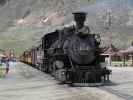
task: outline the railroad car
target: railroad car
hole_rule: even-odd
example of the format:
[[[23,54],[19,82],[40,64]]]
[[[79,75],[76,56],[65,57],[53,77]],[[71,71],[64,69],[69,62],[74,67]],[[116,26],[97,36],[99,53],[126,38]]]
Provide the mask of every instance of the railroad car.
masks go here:
[[[26,51],[24,51],[24,52],[20,57],[20,61],[30,65],[32,65],[32,67],[36,68],[41,70],[42,67],[41,67],[43,64],[43,60],[42,62],[43,56],[42,45],[41,44],[37,45],[39,46],[33,47],[30,49]]]

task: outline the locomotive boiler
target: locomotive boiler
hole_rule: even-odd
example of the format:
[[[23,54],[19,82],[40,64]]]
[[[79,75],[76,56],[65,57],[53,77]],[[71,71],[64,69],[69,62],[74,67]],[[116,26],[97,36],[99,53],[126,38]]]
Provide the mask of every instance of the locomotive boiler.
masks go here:
[[[42,39],[42,45],[44,53],[43,63],[42,70],[50,74],[60,81],[64,83],[71,83],[75,85],[94,85],[104,83],[102,82],[106,80],[106,76],[110,76],[108,75],[112,72],[105,67],[101,66],[102,61],[103,63],[104,58],[100,55],[101,51],[100,47],[99,49],[100,41],[100,36],[96,34],[91,34],[89,27],[84,25],[84,22],[86,18],[86,13],[82,12],[76,12],[72,14],[74,14],[74,18],[76,23],[77,24],[69,27],[65,27],[65,28],[61,30],[57,30],[54,32],[49,33],[45,35]]]

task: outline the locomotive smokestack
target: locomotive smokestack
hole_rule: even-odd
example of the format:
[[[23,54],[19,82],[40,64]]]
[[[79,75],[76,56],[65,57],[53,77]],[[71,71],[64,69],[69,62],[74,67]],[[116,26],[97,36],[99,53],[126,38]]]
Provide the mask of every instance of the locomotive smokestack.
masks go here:
[[[85,23],[87,13],[83,12],[74,12],[73,15],[74,15],[74,19],[76,23],[77,28],[80,29],[84,26],[84,21]]]

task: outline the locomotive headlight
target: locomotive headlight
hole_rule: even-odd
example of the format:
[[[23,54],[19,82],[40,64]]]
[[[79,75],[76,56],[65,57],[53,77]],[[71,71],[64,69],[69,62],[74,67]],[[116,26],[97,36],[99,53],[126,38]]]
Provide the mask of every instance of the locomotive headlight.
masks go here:
[[[64,62],[59,60],[55,61],[54,63],[58,69],[60,69],[64,67]]]
[[[61,74],[64,75],[65,75],[65,72],[63,70]]]

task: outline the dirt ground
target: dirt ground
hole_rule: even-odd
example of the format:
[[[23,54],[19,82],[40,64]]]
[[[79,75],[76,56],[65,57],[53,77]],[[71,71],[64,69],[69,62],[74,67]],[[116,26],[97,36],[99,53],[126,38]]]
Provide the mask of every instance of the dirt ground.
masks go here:
[[[109,68],[112,69],[111,82],[113,83],[109,86],[107,86],[99,87],[102,89],[118,96],[126,100],[133,100],[133,67],[113,67]]]
[[[133,68],[111,68],[113,71],[111,78],[112,83],[110,86],[92,87],[70,87],[67,85],[59,85],[57,81],[52,77],[29,66],[19,62],[17,62],[10,67],[10,71],[8,75],[7,75],[3,78],[0,79],[0,100],[133,100],[132,95],[133,97]]]

